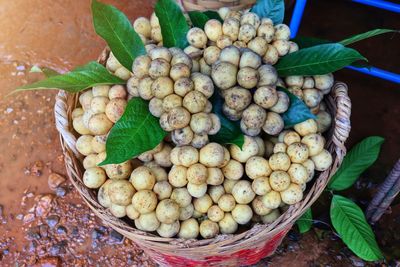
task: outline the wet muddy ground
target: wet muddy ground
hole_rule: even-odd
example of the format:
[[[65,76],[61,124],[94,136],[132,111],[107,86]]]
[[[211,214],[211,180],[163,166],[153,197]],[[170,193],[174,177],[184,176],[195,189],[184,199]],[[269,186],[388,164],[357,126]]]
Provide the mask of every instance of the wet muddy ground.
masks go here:
[[[55,92],[29,92],[6,97],[15,87],[42,78],[37,74],[30,74],[29,69],[34,65],[50,67],[63,72],[96,58],[105,44],[93,31],[90,14],[90,1],[51,0],[0,0],[0,92],[0,266],[16,265],[59,266],[92,266],[100,262],[104,265],[121,266],[140,266],[153,265],[152,261],[132,243],[101,224],[84,204],[65,178],[64,164],[57,133],[54,124],[53,109]],[[353,104],[352,124],[353,128],[349,142],[349,146],[370,135],[380,135],[386,138],[382,153],[377,162],[363,177],[355,190],[349,190],[346,195],[355,198],[365,207],[377,186],[382,180],[400,155],[400,86],[345,69],[337,74],[338,79],[348,83]],[[345,1],[310,1],[299,34],[335,40],[374,28],[400,28],[399,15],[381,11]],[[317,223],[317,228],[302,237],[294,231],[290,233],[274,257],[266,259],[260,266],[365,266],[364,262],[352,255],[326,226]],[[400,73],[400,36],[385,35],[356,46],[374,65]],[[384,216],[375,228],[378,241],[393,267],[400,256],[400,206],[398,198],[391,209],[391,213]],[[150,14],[152,1],[118,0],[108,0],[132,18]],[[316,206],[318,220],[328,221],[327,202],[324,197]]]

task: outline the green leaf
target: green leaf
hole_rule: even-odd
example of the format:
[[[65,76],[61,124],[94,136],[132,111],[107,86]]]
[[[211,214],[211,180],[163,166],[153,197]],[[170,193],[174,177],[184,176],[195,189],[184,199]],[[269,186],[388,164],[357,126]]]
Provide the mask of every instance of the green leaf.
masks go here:
[[[333,42],[328,40],[315,38],[313,37],[304,37],[300,36],[295,38],[291,41],[293,41],[298,44],[299,48],[301,49],[311,47],[322,44],[333,43]],[[353,63],[350,65],[356,67],[361,68],[367,68],[369,69],[373,66],[369,65],[366,61],[357,61]]]
[[[155,6],[155,12],[159,20],[162,34],[163,38],[163,45],[166,47],[178,47],[184,49],[188,44],[186,37],[186,35],[189,30],[189,26],[183,13],[180,7],[175,1],[171,0],[158,0]]]
[[[296,221],[296,223],[299,229],[299,232],[303,234],[304,233],[308,232],[312,227],[312,225],[313,221],[311,208],[308,208],[304,214]]]
[[[109,73],[107,69],[102,65],[98,63],[93,61],[84,66],[78,68],[72,71],[62,75],[56,75],[29,85],[27,85],[17,88],[16,91],[39,89],[62,89],[69,92],[75,93],[91,87],[99,85],[114,84],[125,84],[125,81]]]
[[[337,43],[339,43],[345,46],[360,41],[379,35],[386,33],[395,32],[399,32],[399,31],[388,29],[375,29],[370,31],[352,36],[341,41]],[[329,40],[322,39],[311,37],[299,36],[291,40],[298,44],[299,48],[305,48],[328,43],[335,43]]]
[[[379,35],[392,32],[399,32],[399,31],[388,29],[375,29],[364,33],[355,35],[345,39],[339,42],[341,44],[345,46],[346,46],[353,43]]]
[[[301,36],[299,36],[291,40],[294,42],[298,45],[300,49],[311,47],[322,44],[333,43],[333,42],[328,40],[311,37]]]
[[[304,102],[296,96],[288,91],[287,89],[281,87],[277,87],[278,90],[281,91],[285,92],[289,97],[290,101],[290,105],[288,109],[285,113],[282,114],[282,119],[284,120],[285,128],[289,128],[295,125],[296,124],[300,123],[309,119],[315,119],[316,117],[315,115],[311,113],[310,109],[306,106]]]
[[[128,18],[118,9],[112,6],[101,3],[96,0],[92,0],[92,13],[94,26],[96,33],[102,37],[107,43],[114,55],[123,66],[129,70],[131,70],[134,59],[138,56],[146,53],[146,51],[142,41],[139,36],[134,30],[132,25]]]
[[[365,61],[358,61],[351,64],[351,66],[358,68],[366,68],[370,70],[373,67]]]
[[[338,70],[353,63],[354,62],[360,60],[368,61],[360,53],[353,49],[345,47],[343,45],[335,43],[331,43],[329,44],[323,44],[299,50],[299,51],[289,54],[281,58],[275,66],[278,72],[279,76],[305,75],[320,75],[330,73]]]
[[[260,16],[262,18],[267,17],[265,18],[270,18],[273,22],[275,24],[280,24],[283,22],[285,10],[285,5],[284,0],[257,0],[256,4],[251,8],[251,12],[253,12]]]
[[[121,118],[116,123],[111,130],[106,143],[106,152],[107,156],[105,160],[98,165],[115,164],[124,162],[156,147],[164,138],[168,134],[159,126],[159,120],[150,113],[148,109],[148,102],[140,98],[134,98],[129,101],[125,111]]]
[[[30,69],[30,73],[43,73],[46,77],[50,77],[58,75],[61,75],[58,72],[50,68],[45,67],[41,67],[41,68],[35,65]]]
[[[344,158],[344,159],[340,167],[335,174],[331,179],[328,185],[328,188],[334,190],[343,190],[348,188],[354,184],[354,183],[364,171],[370,167],[376,160],[379,154],[381,146],[384,141],[384,138],[377,136],[372,136],[367,138],[366,138],[351,149]]]
[[[205,14],[199,11],[189,11],[188,14],[192,23],[194,27],[198,27],[199,28],[204,29],[204,26],[209,19],[209,17]]]
[[[222,111],[223,99],[216,91],[210,99],[213,106],[212,111],[215,114],[219,117],[221,124],[221,128],[218,133],[214,135],[210,135],[209,138],[211,141],[216,142],[222,144],[234,144],[242,148],[244,141],[244,136],[240,128],[240,124],[238,122],[234,122],[230,120],[224,115]]]
[[[335,229],[339,234],[346,245],[359,257],[367,261],[372,261],[379,260],[384,258],[377,243],[373,232],[366,220],[363,211],[352,201],[342,196],[334,195],[331,203],[330,212],[332,223]]]
[[[222,22],[222,20],[217,12],[213,11],[207,11],[203,12],[197,11],[189,11],[188,14],[192,23],[194,27],[197,27],[203,29],[208,20],[213,19],[220,20],[218,21]]]
[[[208,11],[204,11],[203,13],[208,16],[209,19],[214,19],[218,20],[222,23],[223,21],[218,12],[210,10],[206,10]]]
[[[399,31],[387,29],[376,29],[370,31],[347,38],[339,42],[341,44],[345,46],[369,38],[382,34],[392,32],[399,32]],[[311,37],[304,37],[300,36],[293,39],[294,42],[297,43],[300,48],[306,48],[322,44],[330,43],[334,43],[333,42],[328,40]],[[368,64],[364,61],[359,61],[351,64],[352,66],[360,68],[366,68],[370,69],[372,66]]]

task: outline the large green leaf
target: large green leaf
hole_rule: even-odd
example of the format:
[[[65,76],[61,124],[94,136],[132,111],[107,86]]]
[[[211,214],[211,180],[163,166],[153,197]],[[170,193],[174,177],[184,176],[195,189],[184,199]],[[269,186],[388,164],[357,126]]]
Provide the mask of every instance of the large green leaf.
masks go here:
[[[180,7],[175,1],[171,0],[158,0],[155,6],[155,12],[159,20],[160,25],[163,38],[163,45],[166,47],[178,47],[182,49],[186,47],[188,43],[186,37],[186,35],[189,30],[189,26],[183,13]]]
[[[322,44],[333,43],[332,41],[321,39],[316,38],[312,37],[305,37],[299,36],[292,40],[296,43],[297,43],[300,49],[306,48]],[[358,61],[353,63],[350,65],[356,67],[361,68],[371,68],[371,66],[365,61]]]
[[[134,59],[138,56],[146,53],[143,43],[139,36],[135,31],[129,19],[118,9],[112,6],[101,3],[96,0],[92,0],[92,13],[94,26],[96,33],[102,37],[107,43],[114,55],[123,66],[129,70],[131,70]]]
[[[210,10],[205,11],[203,13],[210,19],[214,19],[218,20],[222,23],[223,21],[218,12]]]
[[[216,142],[222,144],[234,144],[242,148],[244,141],[244,136],[240,128],[240,124],[238,122],[234,122],[230,120],[224,115],[222,111],[223,99],[216,91],[210,99],[213,106],[212,111],[215,114],[219,117],[221,124],[221,128],[218,133],[214,135],[210,135],[209,138],[211,141]]]
[[[351,64],[351,66],[358,68],[366,68],[370,70],[372,67],[373,66],[367,63],[369,62],[363,61],[358,61]]]
[[[331,43],[327,44],[323,44],[299,50],[299,51],[289,54],[281,58],[275,66],[278,72],[279,76],[305,75],[320,75],[330,73],[338,70],[353,63],[354,62],[360,60],[367,60],[360,53],[353,49],[345,47],[343,45],[335,43]]]
[[[356,42],[360,41],[379,35],[386,33],[395,32],[400,32],[395,30],[387,29],[375,29],[364,33],[355,35],[338,42],[339,43],[345,46],[352,44]],[[300,36],[295,38],[292,40],[299,45],[298,46],[302,49],[322,44],[333,43],[333,42],[328,40],[311,37],[304,37]],[[360,68],[371,68],[371,66],[364,61],[359,61],[351,64],[352,66]]]
[[[134,98],[129,101],[124,113],[111,130],[106,143],[106,151],[107,157],[100,165],[121,163],[137,156],[144,152],[151,150],[159,144],[167,134],[159,125],[159,120],[150,113],[148,109],[148,102],[140,98]]]
[[[344,159],[340,167],[335,174],[331,179],[328,185],[328,189],[339,190],[343,190],[348,188],[353,185],[355,181],[359,178],[359,176],[375,162],[379,154],[381,146],[384,141],[384,138],[377,136],[372,136],[367,138],[366,138],[351,149],[344,158]]]
[[[16,91],[28,90],[47,89],[62,89],[69,92],[75,93],[91,87],[99,85],[114,84],[123,84],[127,82],[109,73],[107,69],[102,65],[96,62],[90,62],[86,65],[78,68],[72,71],[62,75],[58,75],[52,76],[44,80],[39,81],[35,83],[23,86],[16,89]]]
[[[206,24],[209,19],[209,17],[205,14],[199,11],[189,11],[188,14],[192,23],[194,27],[198,27],[199,28],[204,29],[205,24]]]
[[[312,227],[312,225],[313,221],[311,208],[308,208],[305,213],[296,221],[296,225],[298,226],[300,234],[301,233],[305,233],[309,231]]]
[[[260,17],[265,18],[263,17],[270,18],[273,22],[275,24],[279,24],[283,22],[285,10],[285,5],[284,0],[257,0],[256,4],[251,8],[251,12],[257,13]]]
[[[345,39],[339,42],[341,44],[345,46],[352,44],[359,41],[373,37],[379,35],[386,33],[395,32],[399,32],[394,30],[388,29],[375,29],[364,33],[355,35]]]
[[[194,27],[197,27],[203,29],[208,20],[212,19],[216,19],[222,22],[222,20],[217,12],[213,11],[207,11],[203,12],[197,11],[189,11],[188,14],[192,23]]]
[[[299,47],[301,49],[310,47],[322,44],[333,43],[335,42],[333,42],[328,40],[312,37],[300,36],[298,36],[295,38],[291,40],[296,43]]]
[[[197,27],[203,29],[208,20],[213,19],[219,20],[220,22],[224,22],[223,21],[217,12],[213,11],[206,11],[202,12],[198,11],[189,11],[188,14],[192,23],[194,27]]]
[[[335,229],[339,234],[346,245],[359,257],[367,261],[373,261],[383,259],[383,256],[375,239],[374,233],[365,218],[363,211],[351,200],[339,195],[334,195],[331,203],[330,214],[332,223]]]
[[[277,87],[278,90],[281,91],[285,92],[289,97],[290,101],[290,105],[287,111],[281,115],[284,121],[285,127],[285,128],[289,128],[295,125],[296,124],[300,123],[309,119],[315,119],[316,117],[315,115],[311,113],[310,109],[306,106],[304,102],[296,96],[288,91],[287,89],[281,87]]]
[[[341,41],[337,43],[339,43],[345,46],[349,45],[362,40],[386,33],[395,32],[399,32],[399,31],[388,29],[375,29],[370,31],[352,36]],[[305,48],[328,43],[335,43],[333,41],[318,38],[301,36],[298,36],[291,41],[294,41],[301,48]]]

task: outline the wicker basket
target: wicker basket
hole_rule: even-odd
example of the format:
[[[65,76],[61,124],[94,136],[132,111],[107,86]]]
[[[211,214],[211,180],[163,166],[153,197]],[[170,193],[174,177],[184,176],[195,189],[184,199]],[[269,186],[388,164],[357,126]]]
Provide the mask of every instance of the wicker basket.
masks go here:
[[[56,98],[55,110],[56,126],[60,133],[61,143],[65,158],[66,170],[71,181],[83,199],[99,218],[106,224],[133,241],[152,257],[160,266],[237,266],[257,263],[261,259],[272,254],[295,222],[304,212],[308,208],[313,204],[323,191],[329,179],[335,172],[340,165],[346,152],[344,144],[350,132],[350,123],[351,103],[347,93],[347,86],[342,83],[336,83],[331,94],[326,97],[327,108],[334,118],[332,127],[327,137],[327,147],[333,156],[333,164],[330,169],[319,174],[314,183],[305,195],[301,202],[289,207],[274,223],[266,225],[260,223],[247,231],[234,235],[220,235],[213,239],[201,240],[183,240],[175,238],[163,238],[153,234],[137,230],[127,222],[111,215],[108,210],[101,206],[97,201],[96,193],[92,190],[86,188],[82,182],[82,173],[83,169],[79,154],[75,148],[76,137],[72,128],[71,113],[78,103],[78,95],[60,91]],[[104,64],[108,56],[108,50],[104,50],[98,61]]]
[[[257,1],[255,0],[177,0],[178,4],[179,2],[184,9],[184,10],[188,11],[197,10],[201,11],[210,10],[216,10],[222,7],[228,7],[233,10],[241,10],[249,8]],[[285,0],[285,6],[287,9],[291,8],[294,3],[294,0]]]
[[[233,10],[241,10],[249,8],[257,1],[255,0],[221,0],[223,1],[217,0],[183,0],[179,2],[181,2],[184,9],[189,11],[192,10],[201,10],[199,11],[208,10],[214,10],[218,9],[222,7],[228,7]]]

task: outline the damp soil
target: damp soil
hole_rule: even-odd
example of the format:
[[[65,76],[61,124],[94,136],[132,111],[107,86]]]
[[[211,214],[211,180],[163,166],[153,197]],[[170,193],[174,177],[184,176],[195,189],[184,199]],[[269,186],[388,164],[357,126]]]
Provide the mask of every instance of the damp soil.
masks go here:
[[[62,73],[96,58],[106,44],[94,33],[90,15],[90,0],[15,0],[0,2],[0,95],[0,266],[155,266],[149,257],[131,242],[103,225],[85,205],[67,179],[58,135],[54,125],[53,107],[55,91],[27,92],[7,96],[15,87],[41,79],[41,75],[28,72],[33,65],[50,67]],[[348,143],[349,147],[368,135],[383,135],[386,139],[382,153],[374,167],[364,174],[356,189],[344,193],[348,196],[354,198],[365,207],[379,184],[400,155],[400,86],[344,69],[337,74],[337,78],[349,84],[353,104],[352,123],[353,129]],[[379,11],[346,1],[321,1],[311,1],[306,10],[300,33],[306,35],[336,40],[351,34],[375,28],[400,28],[398,15]],[[316,223],[316,227],[308,234],[300,235],[295,230],[290,232],[274,256],[264,260],[257,266],[362,266],[367,265],[351,253],[325,223]],[[379,242],[390,264],[395,265],[400,256],[400,204],[395,204],[374,228]],[[400,73],[399,36],[377,38],[358,46],[374,65]],[[154,1],[109,0],[104,1],[115,5],[131,18],[149,15]],[[323,222],[329,222],[327,214],[327,195],[316,204],[316,218]]]

